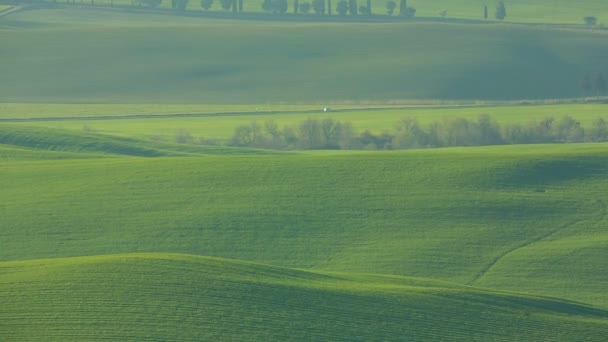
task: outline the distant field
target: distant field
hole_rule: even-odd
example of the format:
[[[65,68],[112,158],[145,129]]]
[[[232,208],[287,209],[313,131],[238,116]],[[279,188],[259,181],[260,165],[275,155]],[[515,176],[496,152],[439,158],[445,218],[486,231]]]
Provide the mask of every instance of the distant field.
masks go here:
[[[11,119],[54,118],[80,118],[84,117],[99,118],[117,116],[122,117],[126,116],[149,115],[186,114],[209,114],[246,113],[255,114],[259,112],[276,112],[274,113],[301,111],[322,111],[327,105],[332,109],[363,109],[371,107],[378,108],[384,108],[401,107],[397,105],[369,104],[329,104],[325,103],[291,104],[262,103],[256,104],[171,104],[154,103],[146,104],[67,104],[45,103],[0,103],[0,120]],[[435,102],[430,102],[431,107]]]
[[[608,23],[608,11],[604,2],[600,0],[583,0],[575,2],[564,0],[513,0],[506,2],[507,14],[505,21],[535,23],[558,23],[583,24],[583,17],[593,15],[598,18],[599,23]],[[494,21],[494,14],[496,2],[488,2],[481,0],[439,0],[435,1],[409,0],[407,5],[417,8],[416,17],[440,17],[441,12],[446,11],[446,19],[454,18],[465,19],[483,20],[483,11],[484,5],[488,5],[489,20]],[[244,0],[244,12],[262,12],[262,0]],[[377,15],[386,15],[386,0],[373,0],[372,5],[373,13]],[[190,1],[187,8],[192,11],[202,11],[199,1]],[[132,5],[130,0],[112,0],[113,4]],[[94,0],[97,5],[109,5],[111,0]],[[219,2],[215,2],[210,11],[222,11]],[[165,9],[170,8],[170,1],[163,1],[159,7]],[[293,13],[293,0],[288,0],[288,13]],[[334,2],[332,10],[334,16],[337,16],[336,6],[338,2]],[[358,5],[366,5],[365,1],[358,0]]]
[[[76,117],[87,116],[99,118],[95,120],[30,121],[11,125],[48,127],[79,131],[85,129],[100,133],[147,139],[152,138],[173,141],[178,131],[186,130],[196,138],[202,137],[215,139],[226,140],[231,137],[236,127],[256,121],[261,124],[267,121],[274,121],[281,126],[288,125],[296,127],[307,118],[323,119],[328,118],[352,123],[356,130],[362,131],[367,129],[373,132],[392,131],[399,121],[407,117],[414,117],[423,125],[446,118],[459,118],[476,119],[483,114],[489,114],[501,124],[523,124],[548,117],[560,118],[566,115],[571,116],[585,125],[589,125],[596,119],[601,117],[608,120],[608,104],[593,104],[512,106],[426,107],[344,110],[327,113],[323,112],[321,106],[248,105],[238,106],[162,105],[44,105],[14,104],[0,106],[0,119],[13,118]],[[120,119],[103,118],[104,116],[138,114],[208,113],[235,112],[229,115],[182,117],[171,117]],[[254,110],[277,111],[272,114],[256,114]],[[348,105],[331,106],[338,111],[341,107],[354,108]],[[299,110],[313,110],[313,112],[303,112]],[[249,113],[237,114],[241,110]]]
[[[579,86],[584,75],[608,71],[608,60],[601,56],[608,55],[607,32],[601,31],[552,29],[515,25],[477,25],[425,23],[421,22],[372,24],[350,23],[317,23],[234,21],[111,13],[88,10],[67,9],[19,12],[0,19],[0,34],[6,59],[16,62],[0,66],[4,78],[11,81],[0,84],[0,102],[79,103],[137,103],[212,104],[365,102],[370,101],[388,103],[395,100],[495,100],[573,98],[585,95]]]

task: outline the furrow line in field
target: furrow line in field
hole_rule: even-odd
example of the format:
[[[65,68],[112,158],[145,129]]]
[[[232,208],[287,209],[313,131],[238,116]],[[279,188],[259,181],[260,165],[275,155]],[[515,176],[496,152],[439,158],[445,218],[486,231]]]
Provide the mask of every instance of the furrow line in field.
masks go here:
[[[501,260],[507,256],[520,249],[525,248],[535,243],[539,242],[556,234],[561,231],[580,223],[586,220],[582,219],[574,220],[565,224],[561,225],[556,229],[545,234],[539,236],[530,240],[525,241],[501,253],[495,257],[484,267],[468,282],[465,284],[470,285],[473,284],[486,274]],[[597,200],[596,204],[600,205],[598,218],[593,221],[597,222],[602,221],[606,216],[608,212],[606,204],[603,200]]]

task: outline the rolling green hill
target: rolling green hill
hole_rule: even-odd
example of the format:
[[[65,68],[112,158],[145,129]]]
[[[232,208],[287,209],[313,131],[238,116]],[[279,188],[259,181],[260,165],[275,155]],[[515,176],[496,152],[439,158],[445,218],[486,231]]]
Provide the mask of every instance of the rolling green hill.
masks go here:
[[[53,159],[74,159],[95,158],[99,158],[99,155],[95,154],[87,156],[86,154],[81,153],[63,152],[51,151],[21,147],[10,146],[4,145],[0,145],[0,162],[19,161],[27,161]]]
[[[608,72],[606,31],[555,29],[517,25],[480,25],[418,22],[365,24],[359,23],[319,23],[236,21],[108,13],[91,10],[66,9],[26,11],[0,18],[0,38],[3,43],[4,58],[16,62],[0,65],[0,71],[8,81],[0,84],[0,102],[111,103],[206,103],[231,104],[280,102],[299,103],[378,101],[413,99],[474,99],[499,100],[579,97],[583,95],[580,84],[585,75]],[[85,24],[78,23],[80,15],[92,20]],[[62,24],[48,23],[54,18]]]
[[[270,156],[207,156],[176,158],[115,158],[100,160],[67,160],[2,163],[0,170],[3,210],[0,220],[4,238],[0,242],[0,259],[7,260],[139,252],[176,252],[256,261],[280,266],[356,272],[397,274],[433,278],[464,284],[490,284],[495,287],[583,301],[595,305],[608,305],[601,289],[608,279],[601,270],[607,256],[604,208],[608,155],[603,144],[574,145],[471,148],[385,153],[316,153]],[[524,261],[541,254],[532,264]],[[515,274],[509,265],[518,265]],[[519,277],[523,273],[535,277]]]
[[[423,17],[435,17],[445,9],[447,19],[353,21],[349,19],[293,20],[252,15],[236,20],[209,16],[130,13],[124,8],[107,9],[76,6],[31,7],[0,17],[0,218],[0,340],[135,340],[139,341],[298,340],[364,341],[389,340],[603,341],[608,334],[607,262],[608,258],[608,143],[522,145],[398,151],[277,151],[209,145],[229,138],[237,125],[274,120],[280,125],[296,125],[306,118],[329,118],[351,122],[356,130],[386,131],[405,117],[416,117],[423,126],[448,117],[474,118],[487,113],[501,124],[525,123],[547,117],[572,116],[586,127],[598,117],[607,117],[598,74],[608,78],[608,31],[577,26],[584,15],[608,16],[608,7],[598,0],[571,2],[563,0],[509,1],[507,23],[456,20],[452,18],[479,19],[485,3],[478,0],[407,1]],[[258,10],[259,4],[245,0],[246,10]],[[583,91],[584,77],[597,89]],[[379,12],[385,3],[374,0],[374,11]]]
[[[204,340],[322,340],[345,341],[388,340],[482,340],[511,341],[520,339],[561,341],[584,340],[600,340],[608,334],[608,311],[579,304],[552,299],[495,292],[412,278],[302,271],[220,259],[178,255],[152,254],[123,255],[0,263],[0,334],[6,340],[147,340],[197,341]]]
[[[2,151],[0,155],[8,159],[32,158],[52,159],[65,157],[115,156],[154,157],[167,156],[221,155],[269,155],[285,154],[286,152],[219,146],[189,145],[141,140],[80,131],[75,131],[14,125],[0,125],[0,147]],[[58,153],[46,154],[42,151],[65,152],[69,153]]]

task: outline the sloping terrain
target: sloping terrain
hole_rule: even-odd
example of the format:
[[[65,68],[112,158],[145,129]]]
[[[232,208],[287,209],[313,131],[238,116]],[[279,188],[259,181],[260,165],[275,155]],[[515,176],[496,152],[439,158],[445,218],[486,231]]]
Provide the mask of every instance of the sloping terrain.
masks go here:
[[[176,144],[90,133],[82,130],[74,131],[36,127],[13,125],[0,125],[0,155],[7,159],[50,159],[81,156],[85,157],[93,155],[100,156],[123,156],[146,157],[209,155],[270,155],[287,154],[283,152],[241,148],[235,148],[223,146],[208,146],[192,144]],[[64,153],[58,153],[44,154],[48,151]]]
[[[208,156],[176,158],[116,158],[100,160],[64,160],[0,164],[0,185],[2,192],[0,259],[7,260],[140,252],[166,252],[195,254],[256,261],[279,266],[427,277],[465,284],[469,283],[566,298],[603,306],[608,304],[599,287],[608,280],[602,271],[606,253],[606,225],[603,203],[607,184],[606,173],[608,157],[603,144],[538,146],[533,150],[526,146],[429,150],[387,153],[321,153],[269,156]],[[523,269],[504,266],[521,262],[519,258],[547,251],[551,251]],[[563,170],[554,177],[541,177],[547,167]],[[516,276],[522,272],[532,272],[534,278]]]
[[[0,335],[6,340],[143,340],[147,341],[254,340],[322,340],[345,341],[388,340],[450,340],[459,341],[482,340],[511,341],[521,339],[562,341],[581,340],[600,340],[608,334],[608,311],[583,305],[546,298],[524,296],[456,286],[423,279],[301,271],[213,258],[159,254],[132,254],[122,255],[0,263]]]
[[[372,24],[350,23],[317,23],[237,21],[106,13],[93,10],[66,10],[24,11],[0,19],[0,36],[3,46],[3,59],[15,62],[0,64],[0,72],[7,81],[0,84],[0,102],[95,103],[212,103],[226,104],[259,103],[304,103],[378,101],[417,99],[466,100],[502,100],[564,98],[598,95],[580,88],[582,80],[606,71],[608,63],[602,56],[608,54],[605,31],[554,29],[533,26],[436,23],[416,22]],[[58,15],[57,25],[47,22]]]
[[[508,20],[537,24],[522,24],[453,20],[449,17],[477,19],[485,4],[477,0],[410,2],[422,17],[448,11],[447,18],[368,23],[337,20],[222,20],[184,16],[128,13],[119,8],[105,10],[76,6],[24,10],[0,17],[0,67],[0,298],[0,341],[74,340],[198,341],[245,340],[307,341],[442,340],[471,341],[604,341],[608,333],[607,261],[608,257],[608,152],[606,144],[524,145],[401,151],[279,151],[204,145],[213,139],[228,139],[238,124],[277,119],[280,124],[301,122],[305,115],[353,122],[355,129],[387,130],[404,116],[417,117],[423,124],[451,115],[471,118],[488,112],[502,123],[524,123],[547,116],[572,115],[585,126],[604,114],[607,30],[537,23],[577,23],[586,15],[602,16],[608,9],[601,1],[521,0],[507,2]],[[430,103],[434,108],[394,108],[382,113],[364,108],[372,102],[381,106]],[[569,106],[476,107],[482,104],[566,103],[578,102]],[[331,103],[354,111],[321,111]],[[247,9],[260,4],[245,0]]]

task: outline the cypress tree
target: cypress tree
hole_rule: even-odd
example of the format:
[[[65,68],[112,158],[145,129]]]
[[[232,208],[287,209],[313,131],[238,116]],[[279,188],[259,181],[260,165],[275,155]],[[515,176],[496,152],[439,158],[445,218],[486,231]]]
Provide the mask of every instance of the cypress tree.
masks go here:
[[[405,16],[407,12],[407,0],[400,0],[400,15]]]
[[[506,14],[506,9],[505,5],[503,1],[499,1],[497,6],[496,9],[495,15],[496,19],[501,20],[502,20],[506,17],[507,13]]]

